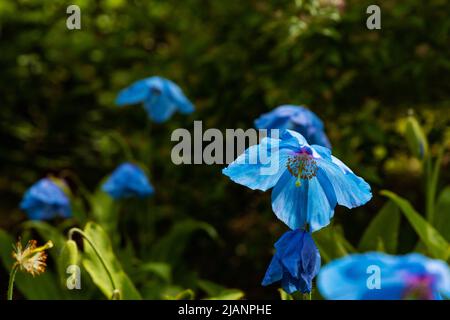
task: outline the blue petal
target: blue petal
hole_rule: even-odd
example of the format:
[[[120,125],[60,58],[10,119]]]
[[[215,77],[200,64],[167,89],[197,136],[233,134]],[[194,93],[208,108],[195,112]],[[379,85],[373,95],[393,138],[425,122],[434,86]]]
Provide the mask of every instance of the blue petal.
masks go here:
[[[116,169],[102,186],[102,190],[110,194],[113,198],[117,199],[135,196],[140,197],[144,197],[148,196],[154,192],[154,190],[143,170],[131,163],[124,163]]]
[[[35,183],[24,195],[20,205],[21,209],[27,212],[28,217],[33,220],[47,220],[59,215],[63,217],[70,217],[71,215],[70,202],[68,198],[60,187],[52,181],[50,179],[44,178]]]
[[[116,99],[116,104],[120,106],[139,103],[144,101],[149,94],[150,94],[150,90],[151,78],[147,78],[149,79],[145,79],[137,81],[128,87],[120,91]]]
[[[313,278],[317,275],[320,269],[321,260],[319,252],[312,238],[311,234],[308,232],[304,234],[303,242],[303,246],[301,251],[302,271],[302,277],[308,285],[311,291],[311,282]]]
[[[308,288],[308,286],[302,278],[295,278],[291,276],[289,272],[285,272],[282,279],[281,283],[284,290],[285,291],[289,294],[299,291],[303,293],[307,293],[311,291],[311,288]]]
[[[333,187],[337,199],[337,203],[348,208],[353,208],[364,204],[371,199],[372,195],[370,189],[370,187],[362,178],[358,177],[351,172],[344,173],[342,169],[334,163],[323,159],[317,159],[317,162],[320,169],[325,171],[325,173],[330,182]]]
[[[309,180],[307,220],[310,226],[310,230],[313,232],[318,230],[328,225],[334,214],[334,209],[337,203],[336,196],[331,184],[322,172],[320,167],[317,172],[317,177]]]
[[[286,149],[281,149],[279,140],[270,138],[263,138],[261,143],[250,147],[225,169],[222,172],[235,182],[246,186],[250,188],[265,191],[273,187],[277,182],[282,174],[287,171],[285,165],[289,156],[291,151]]]
[[[289,240],[286,246],[281,250],[277,249],[277,253],[279,253],[281,261],[283,265],[286,269],[294,278],[299,278],[301,271],[300,269],[302,265],[302,252],[303,240],[305,232],[299,230],[295,230],[290,232],[292,235]]]
[[[188,114],[193,112],[194,111],[194,107],[192,103],[191,103],[183,93],[181,89],[178,85],[173,82],[169,80],[167,80],[166,89],[169,96],[174,102],[177,106],[179,111],[184,114]]]
[[[144,107],[148,114],[151,119],[158,123],[164,122],[170,118],[174,113],[177,109],[175,104],[170,100],[168,96],[162,94],[156,93],[151,93],[146,99],[144,103]]]
[[[301,186],[297,187],[295,183],[296,179],[286,170],[285,171],[275,186],[272,192],[272,208],[277,217],[286,224],[289,228],[294,229],[303,228],[307,222],[308,212],[307,213],[308,208],[307,204],[309,180],[301,180]]]
[[[279,261],[279,260],[276,255],[272,258],[272,259],[267,270],[261,285],[265,286],[269,285],[273,283],[281,280],[283,276],[283,271],[282,266]]]

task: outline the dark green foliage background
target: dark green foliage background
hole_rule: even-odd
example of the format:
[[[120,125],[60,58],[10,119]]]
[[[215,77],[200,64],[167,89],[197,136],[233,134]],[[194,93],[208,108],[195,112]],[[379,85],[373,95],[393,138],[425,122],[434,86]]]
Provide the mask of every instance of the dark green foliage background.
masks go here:
[[[159,231],[163,233],[169,225],[183,218],[191,217],[211,223],[218,231],[222,241],[216,243],[200,235],[190,242],[183,263],[207,279],[244,290],[249,298],[277,297],[276,290],[259,285],[271,256],[273,243],[286,228],[271,213],[270,193],[255,192],[233,183],[221,174],[222,165],[193,165],[175,166],[170,160],[172,130],[181,127],[193,129],[193,120],[202,120],[205,128],[251,128],[256,117],[280,104],[306,104],[323,119],[335,154],[372,185],[375,197],[367,206],[350,211],[338,207],[334,223],[342,225],[347,238],[356,243],[370,220],[385,201],[377,194],[380,188],[390,189],[409,199],[418,207],[423,206],[423,182],[420,177],[420,168],[409,155],[407,145],[401,133],[403,118],[413,109],[429,135],[432,146],[438,143],[450,143],[449,121],[450,89],[450,2],[445,0],[377,1],[382,10],[382,30],[369,31],[366,27],[366,8],[375,1],[302,1],[253,1],[203,1],[199,0],[133,1],[114,0],[96,1],[50,1],[0,0],[0,226],[14,233],[26,216],[17,208],[23,192],[38,179],[48,174],[66,177],[75,194],[80,180],[92,191],[101,179],[126,158],[117,140],[117,133],[126,140],[135,158],[147,165],[156,191],[149,210],[163,217]],[[143,109],[137,106],[122,108],[114,107],[114,98],[118,91],[132,82],[151,75],[161,75],[177,82],[196,106],[196,112],[189,116],[177,115],[162,125],[149,123]],[[66,7],[74,3],[81,7],[82,30],[69,31],[66,27]],[[417,236],[404,222],[400,241],[401,251],[410,251]],[[449,153],[444,156],[441,185],[448,185]],[[340,10],[325,3],[340,3]]]

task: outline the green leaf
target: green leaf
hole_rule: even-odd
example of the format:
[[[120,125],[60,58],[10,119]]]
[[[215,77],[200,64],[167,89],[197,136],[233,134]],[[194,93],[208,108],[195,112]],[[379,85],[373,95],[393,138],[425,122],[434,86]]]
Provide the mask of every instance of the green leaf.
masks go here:
[[[175,296],[166,296],[165,298],[168,300],[194,300],[195,298],[195,294],[191,289],[187,289],[179,293]]]
[[[211,297],[209,297],[205,300],[239,300],[243,298],[244,297],[244,293],[241,290],[237,289],[226,289],[218,294],[218,295]]]
[[[313,237],[316,244],[324,261],[327,262],[354,252],[356,251],[352,246],[345,238],[341,228],[337,226],[328,226],[318,231],[313,233]]]
[[[180,260],[189,239],[196,231],[204,231],[213,239],[218,239],[218,235],[215,229],[207,223],[194,220],[186,220],[177,223],[173,226],[169,233],[162,238],[159,242],[154,245],[152,249],[151,260],[158,261],[167,262],[174,266]]]
[[[152,273],[156,275],[163,280],[168,283],[171,283],[172,279],[172,272],[171,267],[169,264],[160,262],[148,262],[140,266],[140,269],[143,271]]]
[[[104,192],[99,188],[96,192],[89,197],[89,201],[91,208],[92,214],[96,222],[101,225],[108,234],[111,235],[113,231],[117,229],[117,227],[119,216],[119,206],[114,199]]]
[[[199,288],[200,288],[208,294],[207,300],[238,300],[243,298],[244,294],[241,290],[237,289],[228,289],[218,284],[205,280],[199,280],[198,283]]]
[[[93,243],[109,269],[116,285],[120,291],[121,298],[132,300],[141,299],[141,296],[128,276],[123,270],[121,265],[114,254],[110,241],[106,233],[101,226],[90,221],[85,227],[84,231],[86,235]],[[113,292],[113,288],[111,282],[103,265],[93,249],[88,242],[84,239],[84,253],[82,261],[83,265],[99,289],[104,293],[106,297],[110,299]]]
[[[442,234],[447,241],[450,241],[450,186],[447,186],[440,194],[437,201],[436,205],[435,218],[435,226],[438,231]]]
[[[392,192],[384,190],[380,193],[396,203],[410,223],[433,257],[447,261],[450,253],[450,247],[448,243],[435,228],[424,219],[419,213],[415,211],[411,204],[406,200]]]
[[[370,251],[374,250],[379,251],[384,251],[395,255],[397,249],[398,233],[400,222],[400,214],[398,206],[393,201],[388,201],[373,219],[365,231],[360,242],[358,247],[359,251]]]
[[[281,300],[294,300],[294,298],[289,294],[284,291],[284,290],[280,288],[280,289],[277,290],[279,291]]]

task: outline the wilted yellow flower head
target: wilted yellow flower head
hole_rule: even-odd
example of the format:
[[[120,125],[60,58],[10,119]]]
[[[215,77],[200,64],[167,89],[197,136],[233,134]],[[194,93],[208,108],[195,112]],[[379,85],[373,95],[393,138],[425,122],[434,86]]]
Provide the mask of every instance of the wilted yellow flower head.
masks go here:
[[[48,241],[44,246],[37,247],[37,240],[30,240],[27,244],[23,250],[20,240],[13,249],[14,249],[12,254],[14,259],[16,260],[15,265],[19,266],[21,270],[28,272],[33,275],[39,275],[45,271],[47,255],[45,250],[49,249],[53,247],[52,241]]]

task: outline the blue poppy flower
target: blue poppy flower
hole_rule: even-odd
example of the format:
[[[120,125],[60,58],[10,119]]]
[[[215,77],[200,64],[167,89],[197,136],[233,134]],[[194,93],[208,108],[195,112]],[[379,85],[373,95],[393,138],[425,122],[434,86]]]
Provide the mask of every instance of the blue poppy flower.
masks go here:
[[[102,186],[102,190],[115,199],[118,199],[130,197],[139,197],[141,198],[146,197],[154,193],[154,190],[143,170],[136,165],[131,163],[123,163],[113,171],[113,172],[107,180]]]
[[[61,188],[55,183],[51,179],[43,178],[30,187],[25,193],[19,207],[25,211],[31,220],[48,220],[57,216],[67,218],[71,216],[71,211],[69,199]]]
[[[137,81],[128,87],[120,91],[116,99],[116,104],[120,106],[133,104],[142,103],[150,118],[156,122],[160,123],[165,121],[171,117],[176,110],[184,114],[188,114],[194,112],[194,106],[183,93],[180,87],[170,80],[156,76],[155,76]]]
[[[281,280],[282,288],[289,294],[298,291],[305,293],[311,292],[312,286],[312,280],[318,273],[320,268],[321,260],[319,252],[309,232],[298,229],[286,232],[274,245],[276,252],[268,268],[262,283],[265,286]]]
[[[305,137],[309,144],[316,144],[331,149],[331,145],[324,131],[324,127],[323,123],[315,113],[308,109],[302,106],[290,105],[282,105],[269,112],[262,115],[257,119],[255,121],[255,127],[258,129],[288,129],[296,131],[303,135]]]
[[[335,206],[339,204],[351,209],[364,204],[372,198],[370,187],[362,178],[357,176],[344,164],[338,159],[332,155],[330,150],[321,146],[308,144],[303,136],[295,131],[286,130],[281,133],[280,139],[265,137],[259,144],[250,147],[225,169],[222,172],[235,182],[246,186],[250,188],[265,191],[273,187],[272,196],[272,208],[277,217],[292,229],[302,228],[308,223],[311,231],[315,231],[329,224],[330,220],[333,216]]]
[[[354,254],[333,261],[323,267],[318,277],[318,287],[322,296],[327,299],[340,300],[395,300],[408,299],[433,300],[445,297],[450,298],[450,270],[447,264],[443,261],[431,259],[416,253],[400,256],[395,256],[377,252],[371,252],[363,254]]]

